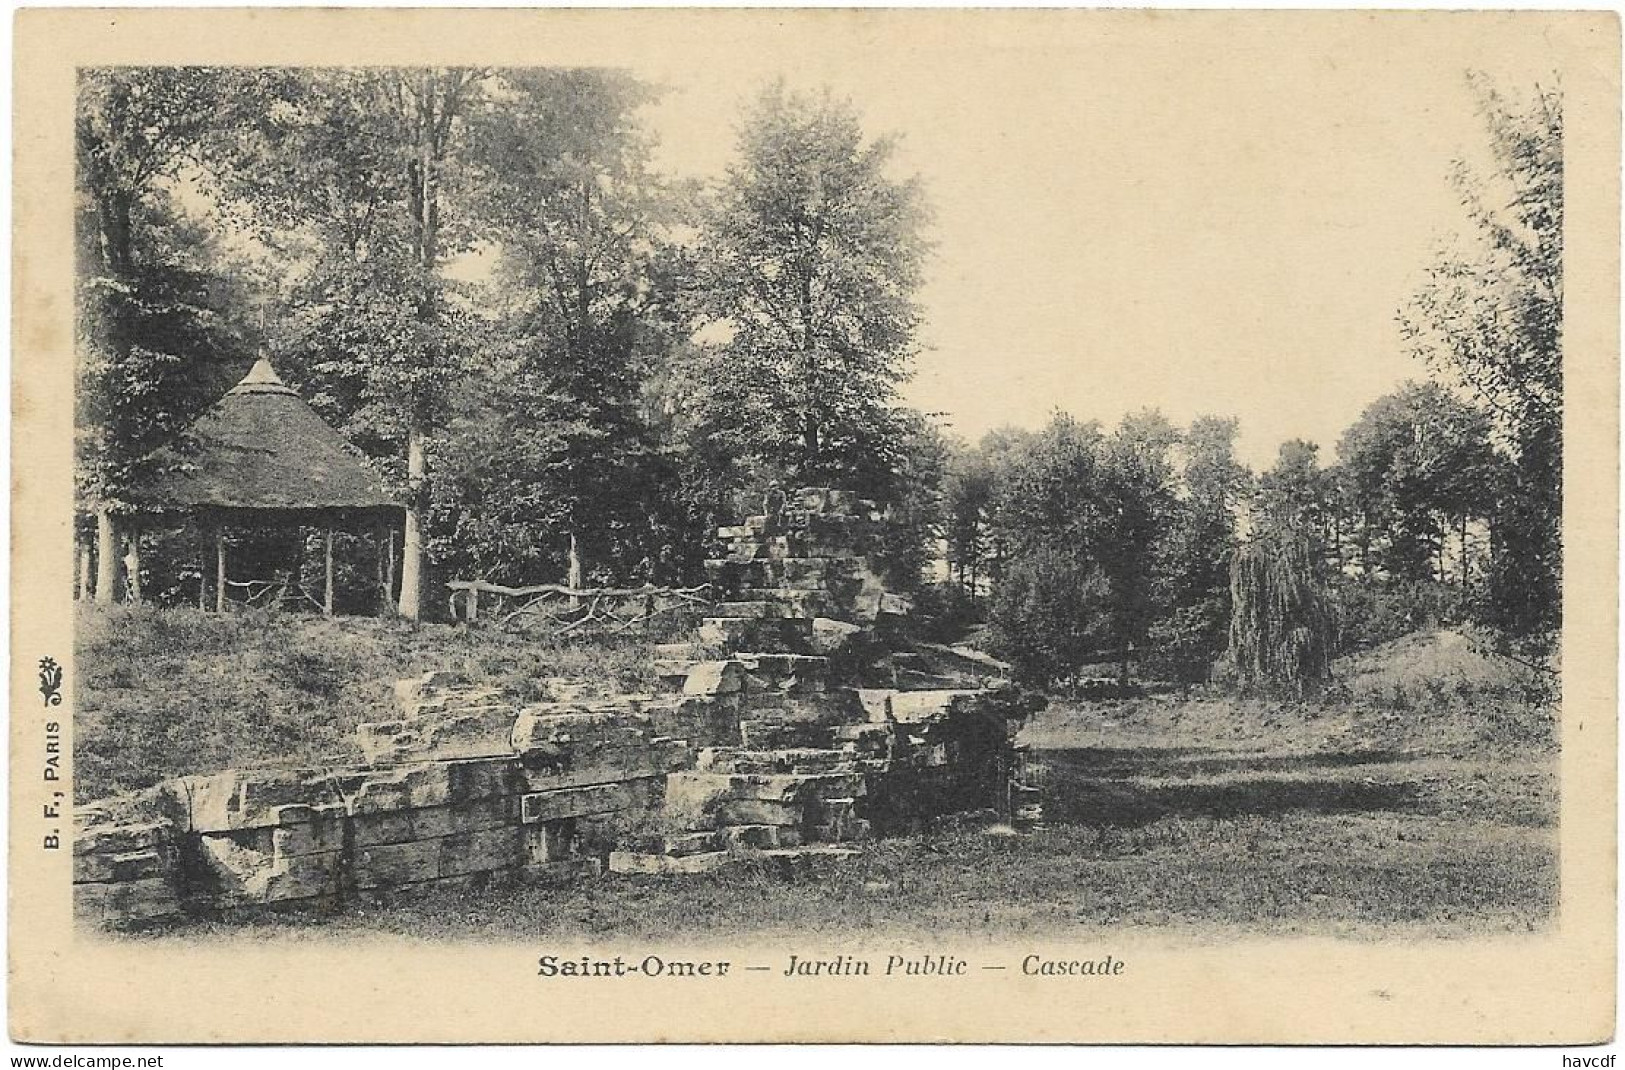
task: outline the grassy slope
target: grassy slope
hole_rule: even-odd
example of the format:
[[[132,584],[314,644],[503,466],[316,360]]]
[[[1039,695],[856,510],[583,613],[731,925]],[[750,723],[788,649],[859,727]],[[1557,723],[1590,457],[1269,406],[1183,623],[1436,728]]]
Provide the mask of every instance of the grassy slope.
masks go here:
[[[359,760],[352,734],[357,723],[393,716],[392,688],[395,680],[437,668],[498,684],[519,698],[544,698],[546,677],[575,675],[645,692],[653,684],[647,644],[565,645],[526,640],[499,632],[358,618],[326,619],[249,611],[221,617],[181,608],[83,606],[78,620],[75,743],[75,797],[82,802],[149,785],[167,777],[244,765],[337,764]]]

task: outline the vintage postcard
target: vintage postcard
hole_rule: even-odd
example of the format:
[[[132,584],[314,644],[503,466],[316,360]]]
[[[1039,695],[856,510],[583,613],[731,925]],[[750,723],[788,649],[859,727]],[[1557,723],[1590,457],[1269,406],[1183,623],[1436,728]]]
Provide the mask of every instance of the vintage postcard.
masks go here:
[[[9,1034],[20,1042],[957,1042],[1587,1044],[1614,1035],[1620,38],[1612,13],[891,10],[74,10],[15,17]]]

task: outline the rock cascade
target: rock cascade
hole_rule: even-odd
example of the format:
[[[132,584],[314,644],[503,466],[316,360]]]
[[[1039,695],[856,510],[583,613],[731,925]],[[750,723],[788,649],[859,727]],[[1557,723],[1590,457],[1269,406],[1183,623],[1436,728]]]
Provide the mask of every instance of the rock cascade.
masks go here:
[[[867,557],[882,518],[873,504],[841,490],[808,487],[792,494],[781,509],[718,530],[727,554],[706,563],[718,599],[715,614],[704,619],[695,642],[663,646],[657,672],[668,693],[728,705],[733,716],[717,720],[722,731],[701,736],[695,769],[670,777],[662,814],[670,833],[643,851],[617,851],[608,859],[612,871],[688,871],[728,862],[743,849],[831,854],[873,835],[907,830],[941,814],[975,809],[1031,818],[1034,800],[1019,781],[1014,733],[1032,706],[1031,698],[987,675],[991,663],[938,648],[936,657],[907,648],[903,627],[910,601],[887,590]]]

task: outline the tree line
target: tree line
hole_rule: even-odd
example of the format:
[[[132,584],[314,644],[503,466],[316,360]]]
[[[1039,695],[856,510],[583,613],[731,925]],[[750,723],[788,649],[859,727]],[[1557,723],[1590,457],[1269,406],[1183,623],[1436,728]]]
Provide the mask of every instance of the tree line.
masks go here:
[[[1112,431],[1059,413],[1039,432],[1001,429],[952,454],[944,484],[943,529],[959,614],[987,622],[992,642],[1032,678],[1051,681],[1089,670],[1127,675],[1132,660],[1167,680],[1202,681],[1224,660],[1234,672],[1251,623],[1273,614],[1275,639],[1295,649],[1245,652],[1301,690],[1307,676],[1324,675],[1330,655],[1438,624],[1475,624],[1524,656],[1549,657],[1561,622],[1562,439],[1561,398],[1562,111],[1559,94],[1546,88],[1516,100],[1475,79],[1493,163],[1482,171],[1458,162],[1450,175],[1471,226],[1468,236],[1442,250],[1398,313],[1401,335],[1431,379],[1406,383],[1368,406],[1325,456],[1317,443],[1288,440],[1269,469],[1255,475],[1236,460],[1236,421],[1206,415],[1179,429],[1154,410],[1130,415]],[[1238,591],[1256,604],[1236,606]]]
[[[110,585],[120,518],[145,456],[215,401],[260,346],[308,401],[360,448],[408,504],[397,608],[414,617],[438,581],[677,583],[697,577],[713,527],[749,510],[769,483],[842,485],[887,504],[879,564],[893,585],[917,592],[923,619],[949,637],[974,624],[1032,680],[1063,680],[1095,662],[1194,682],[1223,654],[1232,622],[1232,564],[1242,544],[1289,546],[1334,598],[1343,645],[1380,639],[1435,620],[1475,620],[1539,652],[1560,623],[1562,102],[1553,90],[1513,99],[1478,84],[1494,167],[1453,171],[1471,236],[1442,252],[1399,312],[1401,335],[1429,376],[1374,402],[1329,451],[1295,440],[1260,474],[1236,460],[1237,421],[1209,415],[1178,428],[1156,411],[1135,412],[1110,429],[1058,413],[1039,431],[1003,429],[966,444],[898,400],[915,356],[930,213],[920,181],[897,174],[893,141],[867,134],[850,101],[769,85],[742,109],[727,173],[706,185],[661,174],[643,117],[657,90],[622,72],[602,70],[117,68],[81,72],[78,102],[79,505]]]

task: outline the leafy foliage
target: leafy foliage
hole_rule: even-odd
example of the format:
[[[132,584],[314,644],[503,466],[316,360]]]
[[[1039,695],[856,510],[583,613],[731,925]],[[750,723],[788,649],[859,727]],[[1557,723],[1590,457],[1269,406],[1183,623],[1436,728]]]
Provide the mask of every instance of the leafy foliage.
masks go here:
[[[1154,410],[1131,415],[1111,434],[1058,413],[1037,436],[992,435],[958,467],[949,514],[963,570],[985,544],[998,548],[987,569],[996,576],[989,613],[990,634],[998,649],[1030,679],[1046,682],[1066,678],[1091,659],[1114,658],[1125,681],[1138,652],[1150,651],[1149,667],[1187,681],[1205,679],[1208,667],[1222,651],[1228,614],[1229,554],[1238,510],[1251,476],[1234,458],[1235,421],[1201,418],[1183,433]]]
[[[1362,567],[1369,573],[1374,565],[1397,581],[1414,582],[1436,578],[1432,559],[1442,552],[1442,541],[1453,519],[1486,516],[1501,469],[1489,443],[1490,427],[1485,415],[1436,383],[1411,383],[1371,404],[1344,435],[1338,447],[1340,466],[1362,550]]]
[[[239,327],[230,310],[241,308],[242,289],[232,280],[229,258],[209,233],[178,210],[170,183],[197,158],[199,144],[216,124],[238,114],[241,101],[213,70],[198,68],[118,68],[81,71],[75,118],[78,268],[76,291],[78,368],[77,411],[80,500],[117,506],[141,459],[212,402],[232,373],[233,343]]]
[[[901,428],[893,402],[914,350],[919,311],[915,299],[926,249],[923,232],[927,217],[919,183],[888,176],[895,145],[890,139],[865,139],[853,106],[828,94],[805,98],[775,83],[758,98],[741,123],[736,161],[705,219],[702,324],[720,342],[703,348],[692,370],[699,420],[733,457],[774,467],[801,484],[833,483],[871,494],[890,486]]]

